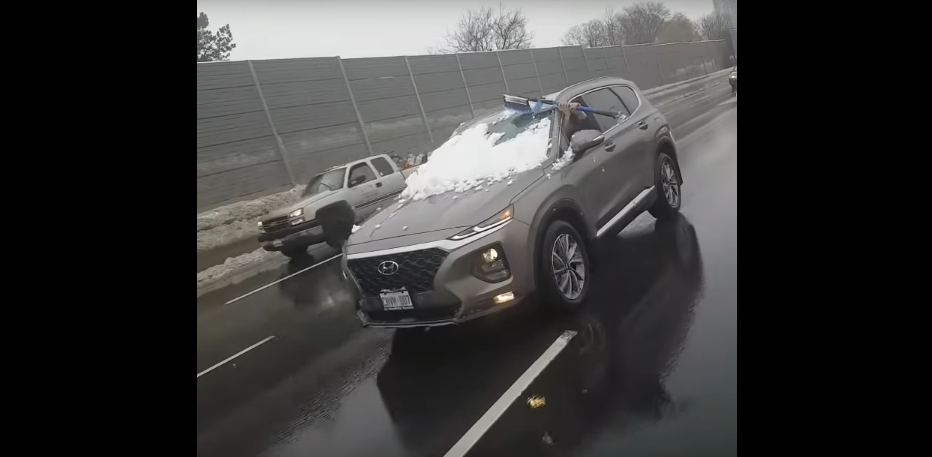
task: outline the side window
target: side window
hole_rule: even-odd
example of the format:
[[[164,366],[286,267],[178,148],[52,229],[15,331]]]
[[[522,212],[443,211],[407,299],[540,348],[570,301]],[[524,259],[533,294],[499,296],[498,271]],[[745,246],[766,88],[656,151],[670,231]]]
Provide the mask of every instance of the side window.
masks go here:
[[[587,94],[583,97],[589,106],[597,110],[622,113],[623,117],[616,120],[616,119],[606,116],[598,115],[594,115],[601,128],[602,132],[609,130],[631,114],[612,90],[608,88],[604,88]]]
[[[369,165],[364,163],[355,166],[351,169],[349,179],[349,187],[352,188],[376,179],[375,175]]]
[[[388,161],[380,157],[372,158],[371,162],[378,172],[381,177],[389,176],[395,172],[393,168]]]
[[[634,113],[639,107],[640,103],[637,95],[632,88],[625,86],[617,86],[612,88],[621,99],[628,110],[629,115]]]
[[[597,130],[602,131],[601,126],[594,115],[587,115],[585,119],[579,119],[574,116],[566,117],[561,115],[561,128],[564,134],[566,140],[571,140],[573,135],[578,132],[584,130]],[[582,106],[589,106],[583,98],[577,97],[572,100],[573,103],[578,103]],[[561,151],[567,150],[561,146]]]

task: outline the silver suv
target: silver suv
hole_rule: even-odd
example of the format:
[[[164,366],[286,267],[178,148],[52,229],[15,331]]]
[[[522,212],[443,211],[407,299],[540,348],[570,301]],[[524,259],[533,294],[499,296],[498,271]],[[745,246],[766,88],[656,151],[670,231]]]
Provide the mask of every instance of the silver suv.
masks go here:
[[[267,251],[280,252],[289,257],[306,256],[308,247],[325,242],[337,248],[349,235],[354,223],[360,221],[373,214],[388,200],[399,195],[406,187],[404,176],[389,156],[383,155],[360,160],[327,170],[311,179],[299,202],[272,212],[259,226],[259,241]]]
[[[548,104],[563,104],[564,110],[530,110],[519,113],[503,110],[475,120],[459,129],[451,141],[468,129],[478,126],[511,137],[535,126],[550,125],[549,145],[542,165],[499,182],[489,188],[463,193],[451,192],[416,201],[398,202],[372,217],[345,243],[343,265],[345,276],[357,293],[357,315],[364,327],[393,328],[416,328],[459,324],[515,306],[535,293],[546,303],[560,310],[575,311],[587,301],[591,272],[589,251],[597,239],[615,236],[645,210],[659,218],[671,218],[680,210],[682,177],[678,163],[676,145],[666,118],[647,101],[632,82],[615,78],[602,78],[577,84],[545,98]],[[578,110],[565,110],[569,103],[603,113],[618,114],[578,116]]]

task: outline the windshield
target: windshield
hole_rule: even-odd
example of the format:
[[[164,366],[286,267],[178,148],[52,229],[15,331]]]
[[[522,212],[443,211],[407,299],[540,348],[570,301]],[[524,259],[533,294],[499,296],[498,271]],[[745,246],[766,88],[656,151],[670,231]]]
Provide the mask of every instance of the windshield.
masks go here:
[[[463,125],[454,132],[451,139],[458,137],[466,131],[470,130],[482,125],[487,126],[487,132],[488,136],[496,135],[503,135],[494,142],[495,146],[515,138],[520,134],[527,131],[532,127],[536,125],[542,120],[550,118],[553,114],[554,109],[548,108],[547,110],[537,113],[520,113],[508,110],[502,110],[486,116],[480,120]]]
[[[513,139],[533,126],[537,125],[541,120],[551,117],[553,113],[552,108],[539,113],[515,114],[497,122],[489,126],[489,135],[501,134],[502,135],[494,144],[498,145]]]
[[[305,191],[303,196],[306,197],[343,188],[345,168],[340,168],[316,176],[312,178]]]

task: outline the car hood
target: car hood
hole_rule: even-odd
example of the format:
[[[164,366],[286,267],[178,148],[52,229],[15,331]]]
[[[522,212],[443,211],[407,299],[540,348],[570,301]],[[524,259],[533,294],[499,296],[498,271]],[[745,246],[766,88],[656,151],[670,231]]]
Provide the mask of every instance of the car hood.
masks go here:
[[[434,232],[446,232],[452,229],[466,229],[481,223],[508,207],[515,197],[544,175],[540,169],[535,169],[483,188],[479,191],[473,190],[463,193],[450,192],[419,201],[394,201],[364,223],[350,238],[348,245],[358,245],[376,241]]]
[[[298,209],[302,209],[318,201],[322,200],[335,193],[334,191],[329,191],[310,196],[288,206],[283,207],[271,212],[268,216],[268,218],[275,218],[287,216]]]

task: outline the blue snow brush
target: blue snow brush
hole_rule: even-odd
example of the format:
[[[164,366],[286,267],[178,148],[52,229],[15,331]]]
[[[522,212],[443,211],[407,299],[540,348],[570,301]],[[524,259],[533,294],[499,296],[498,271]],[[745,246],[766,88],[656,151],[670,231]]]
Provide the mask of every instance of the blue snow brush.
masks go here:
[[[531,113],[536,114],[547,111],[553,110],[558,108],[558,103],[552,100],[528,98],[509,95],[504,95],[504,106],[506,109],[522,113]],[[586,113],[601,115],[618,119],[622,113],[615,113],[589,108],[591,107],[580,106],[576,110]]]

